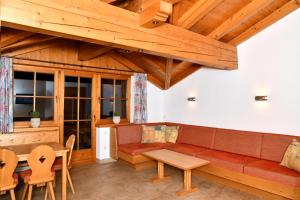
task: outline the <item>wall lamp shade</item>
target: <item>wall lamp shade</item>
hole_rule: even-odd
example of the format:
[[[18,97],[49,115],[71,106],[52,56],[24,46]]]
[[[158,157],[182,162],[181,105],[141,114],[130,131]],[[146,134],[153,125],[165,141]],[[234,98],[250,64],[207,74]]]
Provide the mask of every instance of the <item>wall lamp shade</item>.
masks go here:
[[[268,101],[268,96],[255,96],[255,101]]]
[[[188,97],[187,99],[189,102],[196,101],[196,97]]]

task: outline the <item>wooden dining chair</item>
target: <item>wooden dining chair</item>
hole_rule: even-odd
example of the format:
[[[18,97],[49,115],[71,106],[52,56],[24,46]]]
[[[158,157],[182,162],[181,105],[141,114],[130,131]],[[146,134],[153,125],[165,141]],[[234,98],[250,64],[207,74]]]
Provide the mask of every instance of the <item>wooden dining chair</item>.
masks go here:
[[[18,175],[15,173],[14,172],[16,168],[18,163],[18,159],[15,153],[12,151],[5,149],[0,149],[0,194],[4,194],[8,191],[10,191],[11,199],[13,200],[17,199],[15,197],[14,188],[17,186],[18,182]]]
[[[28,189],[28,195],[26,199],[31,200],[32,194],[33,186],[42,187],[40,186],[45,186],[47,187],[47,191],[49,190],[50,191],[50,195],[52,200],[55,200],[55,196],[52,183],[54,180],[54,176],[55,172],[51,170],[51,169],[56,157],[55,152],[50,146],[45,145],[41,145],[37,147],[29,154],[28,159],[28,165],[30,166],[31,170],[25,171],[20,174],[23,179],[25,184],[24,189],[22,195],[22,200],[24,200],[26,196],[27,191]]]
[[[69,149],[68,155],[67,168],[67,180],[71,188],[73,194],[75,194],[75,191],[73,183],[69,172],[72,167],[72,166],[71,162],[73,149],[75,141],[75,135],[70,135],[66,143],[66,148]],[[59,171],[62,170],[62,159],[56,159],[54,165],[53,164],[53,168],[55,171]]]

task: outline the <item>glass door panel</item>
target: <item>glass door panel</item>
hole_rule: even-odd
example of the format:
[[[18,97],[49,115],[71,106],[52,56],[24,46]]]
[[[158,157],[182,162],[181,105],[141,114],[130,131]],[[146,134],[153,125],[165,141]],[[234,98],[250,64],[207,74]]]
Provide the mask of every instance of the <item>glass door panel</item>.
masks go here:
[[[65,122],[64,127],[65,128],[64,132],[64,136],[65,142],[72,133],[76,136],[76,141],[74,149],[76,150],[85,149],[91,149],[91,137],[92,129],[91,125],[92,113],[92,78],[86,78],[66,76],[65,79],[65,86],[64,109],[64,118]]]

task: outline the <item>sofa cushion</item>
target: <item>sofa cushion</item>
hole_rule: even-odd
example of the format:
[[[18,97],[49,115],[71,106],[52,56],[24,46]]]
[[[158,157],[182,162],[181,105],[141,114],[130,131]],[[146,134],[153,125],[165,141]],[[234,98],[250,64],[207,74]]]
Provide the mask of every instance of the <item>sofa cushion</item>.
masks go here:
[[[215,132],[215,128],[206,127],[200,126],[186,125],[182,125],[178,140],[178,143],[190,144],[192,145],[204,147],[209,148],[213,147],[212,146]]]
[[[165,125],[151,126],[142,125],[142,143],[164,143],[166,142],[165,131],[166,126]]]
[[[216,132],[215,136],[213,149],[223,151],[239,154],[244,155],[260,158],[262,140],[263,134],[255,132],[239,131],[235,130],[223,129],[217,129]]]
[[[278,182],[283,184],[287,184],[287,185],[300,187],[300,173],[282,166],[277,162],[266,160],[259,160],[254,162],[253,162],[246,165],[244,169],[244,173],[250,175],[265,179],[272,181]]]
[[[138,143],[133,143],[129,144],[123,144],[118,146],[118,151],[119,151],[132,155],[138,155],[144,152],[151,151],[151,150],[155,150],[163,148],[163,146],[161,144],[157,143],[150,143],[146,144]]]
[[[279,162],[281,161],[287,148],[292,141],[294,139],[298,139],[296,140],[300,141],[300,137],[287,135],[273,134],[263,134],[262,150],[261,154],[261,158],[264,159]]]
[[[238,172],[243,173],[244,167],[247,164],[254,161],[259,160],[256,158],[232,153],[214,150],[209,150],[197,154],[196,157],[210,161],[211,163],[227,169],[233,170]]]
[[[166,126],[165,129],[165,134],[166,142],[175,143],[176,143],[178,136],[179,130],[179,126]]]
[[[138,143],[141,141],[142,137],[142,129],[141,125],[119,125],[121,126],[116,126],[117,136],[117,141],[119,145],[123,144],[134,143]]]
[[[284,155],[283,159],[280,164],[281,165],[294,170],[298,172],[300,172],[300,142],[295,139],[293,139],[292,143],[289,145]]]
[[[185,154],[189,155],[194,156],[199,153],[210,149],[204,147],[200,147],[198,146],[187,144],[175,144],[173,145],[172,145],[168,147],[166,147],[166,149],[171,150],[176,152]]]

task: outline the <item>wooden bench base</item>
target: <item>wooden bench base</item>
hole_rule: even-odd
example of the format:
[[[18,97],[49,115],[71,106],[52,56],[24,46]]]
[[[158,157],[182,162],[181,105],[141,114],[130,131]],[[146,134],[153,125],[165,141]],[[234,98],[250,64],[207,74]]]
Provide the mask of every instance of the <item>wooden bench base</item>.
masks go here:
[[[266,199],[275,200],[285,200],[289,199],[298,200],[300,199],[300,188],[293,187],[275,182],[252,176],[245,174],[240,173],[210,164],[206,166],[199,168],[193,171],[193,174],[202,178],[208,179],[226,186],[230,187],[262,197]]]

